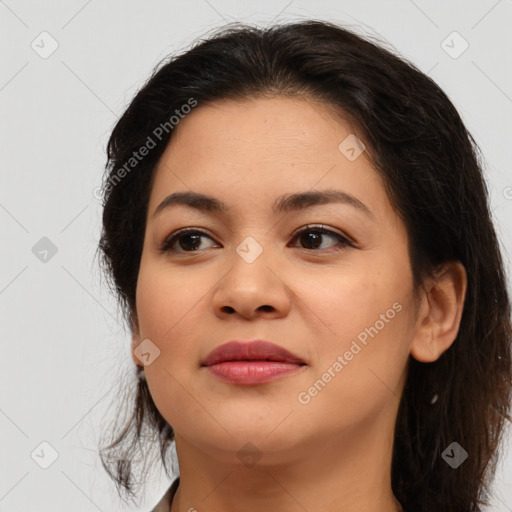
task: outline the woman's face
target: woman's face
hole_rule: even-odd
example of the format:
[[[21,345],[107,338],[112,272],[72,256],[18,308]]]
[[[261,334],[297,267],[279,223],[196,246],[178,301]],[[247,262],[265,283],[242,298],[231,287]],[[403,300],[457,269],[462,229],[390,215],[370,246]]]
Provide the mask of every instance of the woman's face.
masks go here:
[[[300,99],[273,98],[199,105],[178,124],[158,166],[150,199],[136,298],[138,326],[133,339],[134,350],[145,339],[145,374],[154,403],[182,441],[226,461],[237,463],[246,450],[254,450],[264,463],[291,460],[310,450],[342,444],[355,449],[364,437],[390,441],[415,327],[411,269],[405,227],[392,207],[379,176],[357,144],[352,128],[331,116],[324,106]],[[277,365],[268,370],[277,372],[272,379],[257,382],[224,380],[202,363],[213,349],[231,340],[267,340],[295,354],[305,365]],[[203,194],[224,205],[225,209],[208,209],[175,203],[157,208],[171,193]],[[326,192],[335,192],[330,201],[314,196],[283,203],[293,195]],[[171,233],[191,227],[196,233],[181,235],[161,250]],[[288,372],[279,373],[274,368],[287,368]]]

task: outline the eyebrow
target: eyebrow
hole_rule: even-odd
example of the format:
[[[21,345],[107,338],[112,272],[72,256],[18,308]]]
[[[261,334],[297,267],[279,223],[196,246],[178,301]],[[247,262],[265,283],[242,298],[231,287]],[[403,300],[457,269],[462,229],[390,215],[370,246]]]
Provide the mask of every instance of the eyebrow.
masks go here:
[[[273,213],[284,213],[301,210],[310,207],[318,205],[336,203],[346,204],[355,208],[373,218],[373,214],[367,206],[354,196],[343,191],[331,189],[326,190],[312,191],[282,195],[277,198],[272,207]],[[164,210],[176,205],[184,205],[202,211],[224,213],[230,209],[225,203],[215,197],[195,192],[176,192],[166,197],[157,207],[153,213],[153,218]]]

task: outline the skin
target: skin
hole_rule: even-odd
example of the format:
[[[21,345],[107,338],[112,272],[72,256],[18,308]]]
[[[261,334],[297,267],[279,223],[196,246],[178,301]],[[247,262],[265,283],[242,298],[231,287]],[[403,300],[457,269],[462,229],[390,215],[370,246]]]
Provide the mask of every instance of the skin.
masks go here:
[[[454,342],[459,326],[466,289],[466,274],[460,262],[447,263],[437,278],[426,281],[415,302],[405,226],[392,206],[380,178],[364,153],[351,162],[337,147],[355,129],[331,114],[332,108],[310,100],[278,97],[199,105],[179,123],[158,165],[150,198],[134,315],[133,349],[148,338],[161,352],[144,370],[155,405],[174,430],[182,480],[170,512],[198,511],[219,512],[235,511],[328,512],[393,512],[398,510],[391,489],[390,473],[394,425],[410,356],[424,362],[433,362]],[[307,364],[301,370],[266,384],[247,386],[224,383],[199,364],[213,348],[231,340],[267,339],[299,355]],[[270,208],[278,195],[336,188],[354,196],[371,210],[371,216],[348,204],[326,204],[275,215]],[[360,332],[373,325],[397,302],[402,308],[306,405],[298,400],[349,348]],[[225,213],[202,212],[181,204],[152,215],[165,196],[177,191],[193,191],[215,196],[230,207]],[[170,234],[184,227],[195,227],[206,234],[195,241],[200,250],[192,251],[187,236],[174,242],[175,253],[158,251]],[[295,237],[296,232],[308,224],[321,224],[351,241],[353,246],[341,244],[335,235],[320,235],[316,247],[310,236]],[[254,238],[264,251],[249,264],[235,250],[248,235]],[[252,443],[260,458],[251,468],[237,457],[245,443]]]

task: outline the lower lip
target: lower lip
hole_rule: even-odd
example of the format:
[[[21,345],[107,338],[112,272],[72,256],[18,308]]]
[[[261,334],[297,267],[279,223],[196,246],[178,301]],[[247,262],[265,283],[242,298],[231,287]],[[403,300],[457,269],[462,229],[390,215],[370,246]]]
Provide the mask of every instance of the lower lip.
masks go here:
[[[216,364],[207,367],[214,375],[224,381],[232,383],[249,385],[252,384],[260,384],[274,380],[297,371],[305,365],[291,363],[286,363],[266,361],[230,361]]]

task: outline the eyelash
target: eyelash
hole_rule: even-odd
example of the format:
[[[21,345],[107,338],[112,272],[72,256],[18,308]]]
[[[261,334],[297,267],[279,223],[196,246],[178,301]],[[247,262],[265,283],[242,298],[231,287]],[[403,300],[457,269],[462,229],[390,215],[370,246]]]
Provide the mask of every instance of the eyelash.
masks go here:
[[[342,247],[336,247],[336,246],[326,249],[310,249],[304,248],[304,250],[318,252],[327,252],[340,251],[347,247],[356,247],[352,242],[342,235],[338,233],[326,228],[322,225],[308,225],[303,228],[294,234],[292,240],[294,240],[304,233],[311,232],[323,235],[331,235],[339,240],[338,246],[341,245]],[[184,228],[173,233],[166,238],[160,248],[160,253],[192,253],[201,251],[199,250],[194,250],[190,251],[171,249],[173,243],[181,236],[194,234],[208,237],[213,240],[209,235],[195,228]]]

